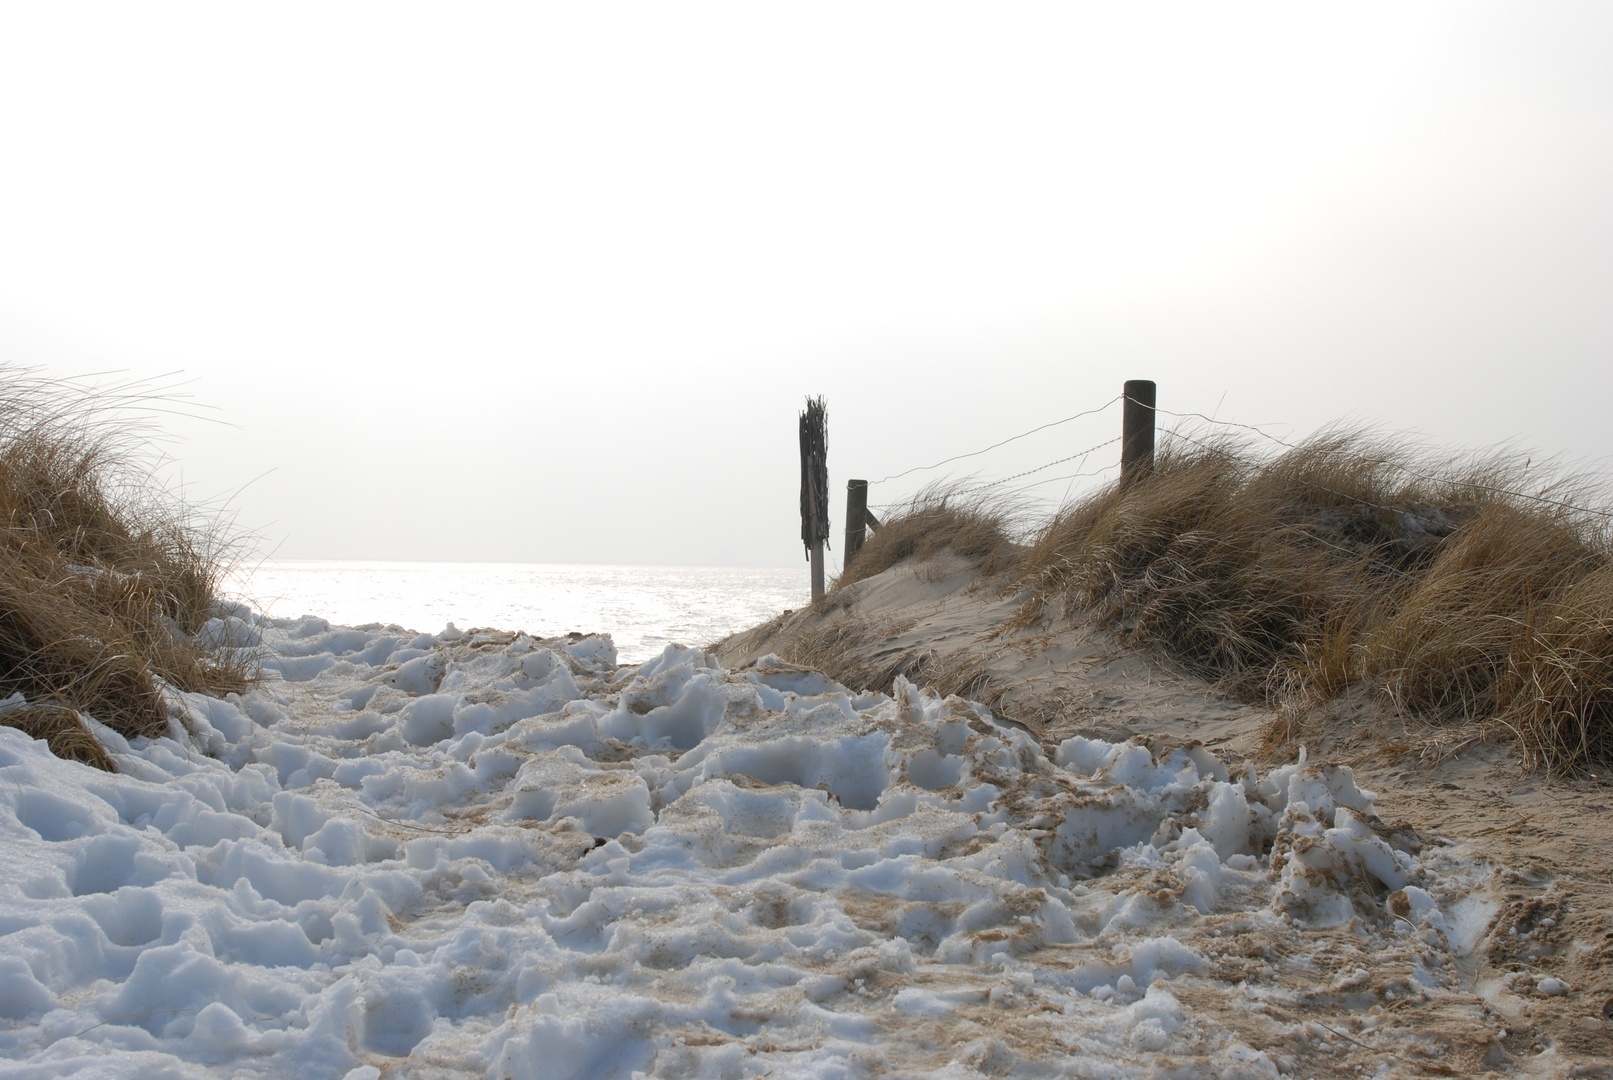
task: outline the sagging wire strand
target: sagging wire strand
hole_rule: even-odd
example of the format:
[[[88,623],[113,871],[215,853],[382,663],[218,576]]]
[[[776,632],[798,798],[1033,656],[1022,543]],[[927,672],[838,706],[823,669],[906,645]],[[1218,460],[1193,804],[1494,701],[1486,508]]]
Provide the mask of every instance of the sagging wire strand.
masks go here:
[[[976,483],[964,482],[955,489],[962,494],[975,494],[1000,488],[1024,477],[1031,476],[1058,465],[1076,461],[1083,465],[1091,454],[1122,441],[1122,436],[1114,436],[1079,451],[998,479]],[[1099,414],[1123,399],[1125,395],[1118,395],[1102,405],[1037,427],[978,451],[955,456],[931,466],[920,466],[882,479],[887,481],[915,472],[937,467],[954,461],[977,456],[1027,436],[1080,418]],[[1046,478],[1003,492],[1009,495],[1021,494],[1046,484],[1100,475],[1118,467],[1117,463],[1095,471],[1079,471]],[[870,508],[886,511],[906,506],[906,499],[870,504]],[[884,481],[871,481],[871,485]]]
[[[979,450],[949,457],[933,464],[916,466],[871,482],[870,485],[880,484],[918,472],[931,470],[958,461],[982,455],[990,451],[1027,437],[1033,434],[1083,418],[1101,413],[1124,399],[1124,394],[1116,396],[1100,406],[1061,419],[1046,423],[998,442]]]

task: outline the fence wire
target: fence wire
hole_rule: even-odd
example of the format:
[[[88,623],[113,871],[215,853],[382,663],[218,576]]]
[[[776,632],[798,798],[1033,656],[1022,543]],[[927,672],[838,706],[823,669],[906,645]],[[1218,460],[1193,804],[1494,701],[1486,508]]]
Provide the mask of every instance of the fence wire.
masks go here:
[[[1190,420],[1220,428],[1244,430],[1289,450],[1302,450],[1312,453],[1352,456],[1350,451],[1312,447],[1281,438],[1256,425],[1217,419],[1199,412],[1170,410],[1153,405],[1155,413],[1177,419],[1175,427],[1159,432],[1164,439],[1179,439],[1207,451],[1219,453],[1284,480],[1321,491],[1358,504],[1393,513],[1399,509],[1284,472],[1271,462],[1185,434],[1181,429],[1183,422]],[[1613,511],[1580,505],[1570,501],[1480,482],[1426,473],[1390,458],[1367,458],[1370,464],[1389,467],[1408,477],[1432,483],[1506,496],[1604,519],[1613,519]],[[972,452],[955,455],[932,464],[915,466],[870,482],[870,487],[967,459],[977,457],[1037,433],[1104,412],[1120,401],[1137,401],[1121,394],[1094,408],[1038,426]],[[955,490],[965,496],[991,491],[1055,466],[1077,460],[1084,464],[1088,455],[1123,441],[1119,434],[1080,451],[992,481],[959,484]],[[1043,478],[1000,494],[1019,494],[1046,484],[1101,475],[1119,468],[1118,461],[1095,471],[1082,471]],[[910,499],[868,504],[872,509],[889,510],[907,506]]]
[[[871,482],[870,485],[883,483],[909,475],[916,472],[931,470],[953,462],[979,456],[1044,430],[1062,425],[1083,417],[1099,414],[1123,399],[1124,395],[1118,395],[1102,405],[1058,420],[1047,423],[1015,435],[977,451],[956,455],[930,465],[916,466]]]

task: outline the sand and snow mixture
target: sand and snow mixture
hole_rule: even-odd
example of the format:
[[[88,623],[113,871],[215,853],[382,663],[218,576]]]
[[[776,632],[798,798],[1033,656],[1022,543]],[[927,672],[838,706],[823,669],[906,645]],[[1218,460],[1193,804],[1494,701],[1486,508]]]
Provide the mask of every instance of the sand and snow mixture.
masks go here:
[[[1192,745],[1155,753],[1142,744],[1068,739],[1053,754],[982,706],[897,684],[894,697],[856,692],[771,659],[726,672],[700,651],[673,647],[645,665],[619,668],[611,639],[334,627],[320,620],[268,620],[243,610],[209,627],[221,647],[262,647],[270,677],[240,698],[174,694],[172,737],[128,742],[100,728],[122,772],[114,776],[57,759],[17,730],[0,729],[0,1076],[485,1077],[1275,1076],[1291,1068],[1272,1040],[1306,1040],[1368,1062],[1398,999],[1426,1001],[1465,981],[1463,964],[1493,915],[1485,870],[1452,845],[1404,851],[1348,770],[1295,763],[1263,775]],[[1307,996],[1277,975],[1306,971]],[[1386,1057],[1351,1075],[1389,1075]],[[1417,1045],[1380,1042],[1405,1061]]]

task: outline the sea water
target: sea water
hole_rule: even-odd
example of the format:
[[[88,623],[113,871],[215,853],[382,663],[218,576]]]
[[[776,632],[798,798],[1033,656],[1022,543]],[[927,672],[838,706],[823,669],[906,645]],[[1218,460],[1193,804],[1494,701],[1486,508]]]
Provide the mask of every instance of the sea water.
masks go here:
[[[316,615],[338,624],[394,623],[415,631],[437,633],[450,621],[460,628],[491,627],[549,637],[573,631],[611,633],[622,663],[639,663],[660,653],[668,643],[699,647],[809,602],[808,569],[665,566],[278,560],[264,562],[237,572],[226,591],[266,614],[282,617]]]

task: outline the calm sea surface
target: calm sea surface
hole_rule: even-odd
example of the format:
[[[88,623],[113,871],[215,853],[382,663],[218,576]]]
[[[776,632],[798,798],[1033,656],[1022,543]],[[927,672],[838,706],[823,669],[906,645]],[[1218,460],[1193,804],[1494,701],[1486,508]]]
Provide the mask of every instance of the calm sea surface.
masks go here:
[[[611,633],[623,663],[637,663],[656,655],[669,643],[702,646],[789,609],[805,606],[809,600],[808,570],[657,566],[384,562],[284,560],[262,563],[231,580],[229,592],[267,614],[282,617],[317,615],[338,624],[395,623],[416,631],[439,632],[450,621],[462,629],[484,626],[550,636],[573,631]]]

